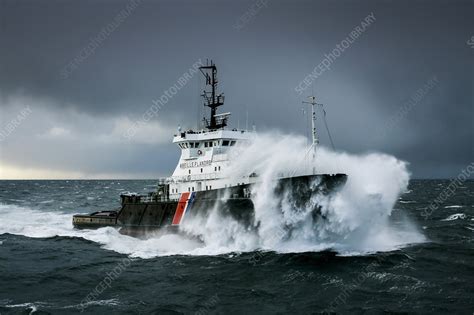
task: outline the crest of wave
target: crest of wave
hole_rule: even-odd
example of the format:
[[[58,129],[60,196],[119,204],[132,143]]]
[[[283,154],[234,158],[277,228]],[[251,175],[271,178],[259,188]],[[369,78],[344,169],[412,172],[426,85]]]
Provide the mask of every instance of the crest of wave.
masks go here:
[[[390,225],[389,217],[400,194],[406,190],[410,178],[406,163],[386,154],[374,153],[355,155],[332,151],[322,147],[318,148],[315,160],[308,150],[305,137],[273,133],[258,135],[249,146],[236,148],[231,154],[232,167],[227,170],[225,175],[236,178],[255,172],[259,177],[259,182],[252,188],[252,198],[255,208],[255,216],[254,229],[245,228],[230,218],[220,216],[217,208],[213,209],[208,217],[201,217],[184,225],[183,229],[190,234],[199,235],[206,245],[218,251],[225,250],[248,250],[261,249],[285,252],[314,251],[331,248],[343,253],[356,253],[389,250],[410,243],[420,242],[425,239],[416,229],[413,224],[407,221],[396,229]],[[286,191],[281,195],[275,196],[276,178],[281,177],[311,174],[314,168],[317,174],[327,174],[344,173],[348,175],[347,183],[339,190],[327,196],[315,193],[311,197],[311,202],[303,209],[296,209],[293,196]],[[313,215],[315,203],[321,207],[319,218]]]

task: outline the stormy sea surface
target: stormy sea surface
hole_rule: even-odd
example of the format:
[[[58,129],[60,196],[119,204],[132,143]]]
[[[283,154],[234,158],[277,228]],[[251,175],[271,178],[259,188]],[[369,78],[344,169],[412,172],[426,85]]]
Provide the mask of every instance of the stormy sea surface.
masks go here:
[[[142,240],[122,235],[112,228],[104,228],[94,231],[79,231],[72,228],[72,214],[119,208],[119,194],[126,191],[145,192],[154,190],[155,180],[102,180],[58,181],[0,181],[0,314],[139,313],[174,314],[281,314],[356,313],[439,313],[472,314],[474,310],[474,257],[473,244],[474,222],[474,181],[465,181],[441,204],[426,217],[426,208],[449,186],[450,180],[410,180],[407,190],[401,194],[388,217],[390,229],[406,241],[389,242],[380,250],[352,250],[331,244],[300,247],[294,242],[275,250],[236,246],[212,246],[213,239],[206,239],[208,246],[199,245],[193,240],[184,240],[172,235],[163,235]],[[217,229],[226,230],[224,223],[216,222]]]

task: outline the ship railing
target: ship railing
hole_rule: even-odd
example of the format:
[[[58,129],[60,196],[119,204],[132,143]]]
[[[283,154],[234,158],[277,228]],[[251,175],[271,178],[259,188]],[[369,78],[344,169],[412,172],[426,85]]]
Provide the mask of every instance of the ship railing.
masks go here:
[[[254,135],[255,131],[254,130],[250,130],[233,128],[231,129],[225,126],[220,128],[210,129],[209,128],[198,130],[190,130],[179,132],[178,134],[174,134],[174,137],[186,138],[187,133],[188,134],[192,135],[197,134],[209,134],[207,133],[223,130],[237,132],[244,134],[244,133]]]
[[[220,174],[197,174],[193,175],[186,175],[169,177],[167,180],[168,183],[186,182],[190,181],[211,180],[223,178]]]
[[[141,197],[140,201],[144,203],[148,203],[161,202],[169,201],[170,199],[165,196],[160,196],[154,195],[152,196],[141,196]]]
[[[168,195],[162,194],[158,194],[154,192],[149,192],[151,193],[140,195],[142,194],[137,194],[129,195],[134,197],[134,198],[127,201],[129,203],[149,203],[162,202],[169,201],[170,199]],[[125,196],[127,195],[123,195],[121,196]]]

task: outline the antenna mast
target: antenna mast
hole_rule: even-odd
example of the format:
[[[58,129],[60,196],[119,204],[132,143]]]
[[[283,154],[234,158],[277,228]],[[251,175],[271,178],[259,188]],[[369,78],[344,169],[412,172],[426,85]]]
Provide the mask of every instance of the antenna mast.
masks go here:
[[[205,66],[198,67],[204,76],[206,80],[205,86],[210,86],[211,91],[204,90],[202,96],[205,102],[204,105],[209,107],[211,110],[211,115],[209,120],[204,118],[205,123],[207,128],[212,130],[217,129],[223,128],[227,125],[227,121],[228,115],[220,114],[222,115],[216,115],[217,109],[220,106],[224,104],[224,97],[223,93],[217,94],[217,68],[211,59],[210,64],[207,61]]]
[[[312,151],[313,155],[313,160],[315,159],[317,147],[319,143],[319,140],[317,136],[316,127],[316,115],[315,106],[318,105],[322,105],[315,102],[315,96],[311,96],[307,98],[311,101],[303,101],[302,103],[311,105],[312,117],[312,143],[308,151]],[[316,171],[314,165],[312,169],[314,175]]]
[[[315,96],[311,96],[307,98],[311,101],[303,101],[302,103],[311,105],[312,117],[312,143],[311,147],[313,148],[315,154],[317,146],[319,144],[319,140],[317,136],[316,127],[316,115],[315,106],[318,105],[322,105],[315,102]]]

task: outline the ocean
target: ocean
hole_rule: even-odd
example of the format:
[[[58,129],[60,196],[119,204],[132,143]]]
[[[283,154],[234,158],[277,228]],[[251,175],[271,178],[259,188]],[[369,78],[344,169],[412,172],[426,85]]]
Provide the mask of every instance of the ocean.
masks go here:
[[[119,207],[119,194],[126,191],[145,192],[154,190],[155,182],[151,180],[73,180],[32,181],[0,181],[0,314],[68,314],[73,313],[96,314],[309,314],[332,313],[363,314],[396,313],[437,313],[474,314],[474,253],[473,248],[474,218],[474,181],[465,181],[427,213],[428,206],[449,187],[450,180],[410,180],[407,190],[402,193],[386,215],[387,226],[363,239],[352,232],[337,240],[318,243],[317,239],[328,239],[325,233],[283,241],[276,247],[258,246],[266,242],[249,241],[236,229],[230,237],[219,234],[207,235],[196,240],[172,235],[158,235],[145,239],[137,239],[119,234],[115,229],[105,228],[93,231],[72,229],[72,214],[115,208]],[[369,230],[373,224],[366,220],[358,225],[359,229]],[[216,230],[225,230],[230,226],[217,222]],[[383,242],[381,246],[364,245]]]

